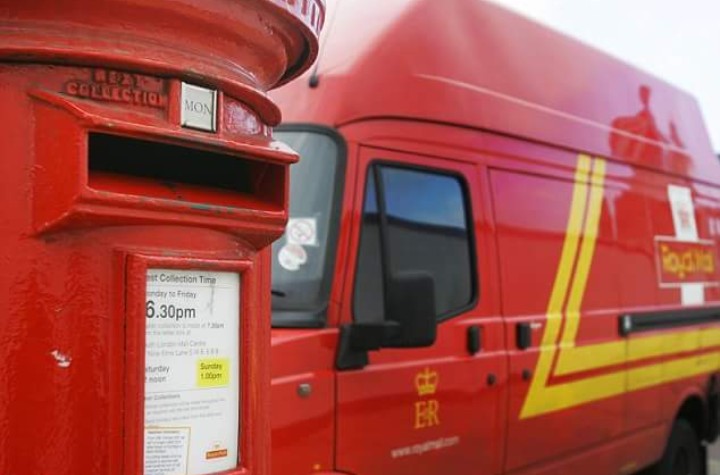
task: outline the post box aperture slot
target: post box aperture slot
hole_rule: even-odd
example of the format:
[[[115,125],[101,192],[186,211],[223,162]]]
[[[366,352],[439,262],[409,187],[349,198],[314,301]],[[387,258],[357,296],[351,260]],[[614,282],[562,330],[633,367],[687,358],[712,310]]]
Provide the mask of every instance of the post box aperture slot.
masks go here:
[[[90,133],[88,139],[88,185],[91,189],[124,194],[231,207],[268,209],[283,205],[283,197],[266,191],[282,189],[283,166],[242,157],[165,143],[99,133]]]

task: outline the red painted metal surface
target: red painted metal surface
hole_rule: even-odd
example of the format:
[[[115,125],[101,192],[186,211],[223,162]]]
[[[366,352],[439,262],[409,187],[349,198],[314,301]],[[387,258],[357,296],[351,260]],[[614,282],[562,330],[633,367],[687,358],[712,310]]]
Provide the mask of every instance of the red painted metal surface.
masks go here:
[[[718,183],[720,176],[696,100],[656,78],[585,45],[489,2],[454,0],[435,2],[431,0],[404,0],[371,9],[359,1],[343,1],[334,14],[332,28],[326,29],[318,70],[321,87],[308,91],[302,80],[273,94],[282,105],[286,122],[311,121],[336,126],[372,118],[389,117],[434,121],[484,129],[606,156]]]
[[[182,77],[213,85],[246,102],[269,124],[273,125],[280,120],[278,108],[263,94],[271,88],[288,81],[308,68],[317,54],[317,35],[325,20],[324,3],[320,0],[254,0],[240,4],[228,0],[167,2],[108,0],[96,1],[90,9],[83,0],[64,1],[60,4],[48,1],[29,2],[22,4],[8,0],[0,3],[0,56],[10,60],[97,65],[105,67],[149,72],[155,75]]]
[[[487,473],[539,474],[578,473],[596,475],[634,472],[660,459],[672,421],[686,400],[705,401],[710,379],[720,369],[718,327],[714,321],[620,336],[618,321],[621,314],[720,306],[720,286],[709,265],[682,282],[659,269],[658,240],[678,239],[670,187],[689,189],[698,236],[675,248],[715,256],[720,248],[720,164],[711,149],[698,106],[688,94],[597,51],[486,2],[405,0],[370,9],[362,0],[344,0],[332,16],[314,80],[308,76],[273,93],[289,122],[336,127],[347,143],[347,165],[336,259],[325,329],[273,329],[274,404],[284,409],[273,416],[273,458],[276,475],[329,469],[356,474]],[[366,368],[332,373],[339,344],[338,327],[353,322],[354,284],[368,165],[375,159],[455,173],[467,182],[471,202],[477,272],[478,305],[439,324],[437,341],[431,348],[373,350]],[[420,399],[414,379],[428,367],[439,374],[438,397],[443,423],[429,429],[413,427],[413,405]],[[322,380],[323,398],[302,400],[285,385]],[[473,357],[466,352],[468,326],[482,326],[482,351]],[[529,324],[532,346],[519,350],[515,332],[519,324]],[[679,286],[703,281],[701,302],[688,297],[698,289]],[[562,266],[565,248],[576,249],[571,265]],[[562,305],[552,307],[554,288],[562,290]],[[538,406],[532,406],[533,385],[541,388]],[[585,225],[577,231],[569,225],[574,215]],[[567,285],[558,284],[564,271],[570,276]],[[303,438],[307,430],[313,434],[312,444]],[[336,396],[328,402],[327,385]],[[587,197],[573,205],[575,194]],[[587,176],[577,171],[588,163]]]
[[[0,134],[2,193],[0,305],[0,474],[134,475],[143,473],[143,438],[145,303],[147,266],[186,269],[230,270],[240,274],[240,461],[228,474],[269,474],[269,335],[270,243],[282,233],[287,215],[287,175],[297,155],[271,137],[271,127],[279,121],[279,110],[265,93],[302,73],[317,55],[317,35],[325,19],[322,0],[182,1],[135,1],[105,0],[98,2],[0,1]],[[181,82],[217,90],[217,131],[207,132],[181,127]],[[233,169],[197,178],[213,157]],[[239,171],[248,178],[233,189],[222,177]],[[123,163],[147,163],[150,173]],[[163,173],[187,165],[194,172]]]

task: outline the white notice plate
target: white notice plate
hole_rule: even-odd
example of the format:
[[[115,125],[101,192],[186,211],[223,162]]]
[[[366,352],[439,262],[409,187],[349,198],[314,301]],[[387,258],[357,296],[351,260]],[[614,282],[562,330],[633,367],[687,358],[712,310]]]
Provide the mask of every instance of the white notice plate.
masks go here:
[[[217,128],[217,91],[215,90],[189,84],[183,82],[181,86],[181,126],[186,127],[193,128],[211,132],[215,132]]]
[[[239,411],[239,331],[240,278],[237,273],[164,269],[149,269],[147,273],[146,300],[146,338],[144,475],[198,475],[224,471],[238,466]]]

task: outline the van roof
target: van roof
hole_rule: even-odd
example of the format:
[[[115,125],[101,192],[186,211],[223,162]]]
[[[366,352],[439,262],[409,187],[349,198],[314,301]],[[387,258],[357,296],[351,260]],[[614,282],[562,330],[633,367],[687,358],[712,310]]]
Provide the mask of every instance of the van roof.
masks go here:
[[[712,149],[697,102],[688,94],[617,59],[494,4],[480,0],[398,0],[375,2],[364,0],[340,0],[328,16],[317,70],[319,85],[310,89],[308,75],[272,93],[288,122],[316,122],[337,127],[354,122],[382,118],[407,118],[488,130],[634,163],[703,181],[720,183],[720,164]]]

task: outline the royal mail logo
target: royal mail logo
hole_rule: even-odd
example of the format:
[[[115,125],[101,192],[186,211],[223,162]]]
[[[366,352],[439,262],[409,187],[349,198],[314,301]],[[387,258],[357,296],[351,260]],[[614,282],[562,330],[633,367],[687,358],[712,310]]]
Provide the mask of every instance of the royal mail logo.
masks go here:
[[[690,283],[702,283],[706,285],[720,285],[720,275],[718,271],[717,250],[714,242],[705,240],[697,241],[684,241],[669,237],[656,237],[655,241],[658,272],[661,286],[677,286]]]
[[[228,453],[227,449],[222,449],[218,450],[210,451],[206,452],[206,459],[208,460],[222,458],[227,457]]]
[[[417,390],[418,396],[432,395],[436,392],[439,380],[438,372],[428,369],[430,368],[425,368],[425,370],[417,374],[415,380],[415,385]]]
[[[215,459],[224,458],[228,456],[228,450],[219,442],[214,442],[209,450],[205,452],[205,460],[211,460]]]

